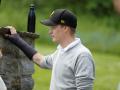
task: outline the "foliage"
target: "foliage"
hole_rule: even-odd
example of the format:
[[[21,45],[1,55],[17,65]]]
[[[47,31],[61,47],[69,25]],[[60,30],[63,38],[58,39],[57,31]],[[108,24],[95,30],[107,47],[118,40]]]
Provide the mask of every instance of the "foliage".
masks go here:
[[[86,0],[66,0],[58,2],[58,0],[53,0],[49,3],[48,4],[48,0],[2,0],[0,8],[0,17],[1,23],[0,21],[0,26],[12,25],[16,27],[17,30],[22,31],[27,31],[27,17],[30,3],[34,3],[36,7],[36,33],[40,34],[40,38],[37,40],[37,44],[41,45],[42,43],[52,45],[51,40],[48,34],[48,28],[40,24],[40,20],[45,19],[43,18],[48,18],[50,14],[52,11],[53,10],[57,8],[68,8],[74,12],[77,15],[78,19],[77,36],[80,37],[83,43],[92,50],[98,51],[101,52],[107,52],[111,53],[120,54],[120,24],[120,16],[115,13],[112,6],[112,1],[110,0],[105,1],[101,0],[90,0],[92,1]],[[103,6],[99,6],[99,3],[102,4]],[[104,5],[105,8],[103,8]],[[99,8],[99,9],[97,8],[98,6]]]

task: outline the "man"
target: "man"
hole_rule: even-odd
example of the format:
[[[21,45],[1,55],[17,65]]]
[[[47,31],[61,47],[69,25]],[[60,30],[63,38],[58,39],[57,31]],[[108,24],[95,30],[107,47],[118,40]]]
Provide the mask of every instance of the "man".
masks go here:
[[[50,29],[49,33],[52,39],[52,41],[58,43],[58,46],[56,51],[52,54],[47,56],[43,56],[43,55],[39,53],[30,46],[23,40],[20,37],[16,32],[15,28],[10,26],[6,27],[9,28],[11,33],[9,34],[5,34],[5,37],[8,39],[23,51],[30,60],[32,60],[42,68],[52,69],[52,73],[50,86],[50,90],[92,90],[93,86],[93,82],[95,77],[95,69],[93,59],[91,54],[89,50],[81,43],[80,38],[76,38],[75,35],[75,33],[77,25],[77,19],[75,15],[70,11],[65,9],[58,9],[54,11],[53,11],[49,18],[49,19],[41,21],[41,23],[50,27]]]

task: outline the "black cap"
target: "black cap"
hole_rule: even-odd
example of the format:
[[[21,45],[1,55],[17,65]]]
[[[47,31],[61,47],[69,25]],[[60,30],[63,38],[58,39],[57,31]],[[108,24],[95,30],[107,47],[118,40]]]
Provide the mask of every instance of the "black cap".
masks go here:
[[[41,23],[48,26],[54,26],[60,24],[68,26],[75,28],[76,28],[77,24],[77,19],[75,15],[70,11],[65,9],[56,9],[56,10],[52,12],[49,18],[50,19],[42,20]]]

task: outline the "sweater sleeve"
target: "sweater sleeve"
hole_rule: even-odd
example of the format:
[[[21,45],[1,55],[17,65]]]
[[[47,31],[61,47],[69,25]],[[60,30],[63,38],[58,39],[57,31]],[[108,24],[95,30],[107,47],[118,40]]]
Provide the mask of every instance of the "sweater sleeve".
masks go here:
[[[78,57],[75,67],[75,79],[77,90],[94,90],[92,89],[93,87],[93,83],[95,76],[95,68],[94,63],[92,57],[92,56],[84,54],[85,55],[80,55],[80,57]]]
[[[46,56],[44,56],[42,63],[40,65],[41,68],[48,69],[52,69],[54,60],[54,58],[56,55],[56,50],[54,53]]]

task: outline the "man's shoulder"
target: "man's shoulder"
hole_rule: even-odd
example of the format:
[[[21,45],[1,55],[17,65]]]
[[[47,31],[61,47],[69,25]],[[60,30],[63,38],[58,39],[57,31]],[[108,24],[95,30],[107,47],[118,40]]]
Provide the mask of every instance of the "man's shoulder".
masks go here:
[[[81,43],[77,45],[73,48],[73,51],[78,55],[91,55],[91,51],[86,47],[82,44]]]

